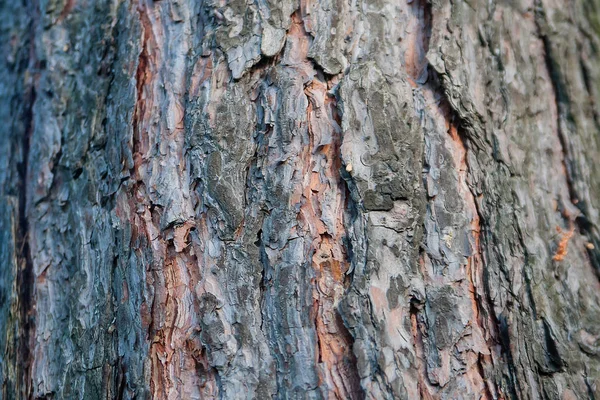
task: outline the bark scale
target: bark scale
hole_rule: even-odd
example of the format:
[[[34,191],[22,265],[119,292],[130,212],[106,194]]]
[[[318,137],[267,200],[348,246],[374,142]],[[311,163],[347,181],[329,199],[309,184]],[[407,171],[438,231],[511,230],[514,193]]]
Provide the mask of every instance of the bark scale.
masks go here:
[[[531,398],[572,399],[600,397],[600,164],[600,70],[600,2],[563,2],[551,0],[493,1],[282,0],[270,1],[33,0],[0,3],[0,32],[3,60],[0,70],[0,304],[0,398],[374,398]]]

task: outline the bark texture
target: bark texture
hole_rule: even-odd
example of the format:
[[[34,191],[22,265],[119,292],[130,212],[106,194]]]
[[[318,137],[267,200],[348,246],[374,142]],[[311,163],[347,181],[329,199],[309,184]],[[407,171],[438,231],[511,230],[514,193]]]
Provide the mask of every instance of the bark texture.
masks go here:
[[[579,399],[600,397],[600,2],[596,0],[450,0],[24,0],[0,2],[0,233],[0,398],[111,399],[293,398],[388,399]]]

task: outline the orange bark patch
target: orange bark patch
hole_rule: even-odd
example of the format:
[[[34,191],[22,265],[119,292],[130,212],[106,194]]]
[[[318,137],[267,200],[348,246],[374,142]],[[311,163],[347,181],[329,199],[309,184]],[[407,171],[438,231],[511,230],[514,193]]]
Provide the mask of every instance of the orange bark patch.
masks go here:
[[[560,227],[556,227],[557,231],[561,237],[558,243],[558,246],[553,258],[554,261],[563,261],[568,253],[568,243],[570,239],[574,233],[574,226],[568,231],[563,231]]]
[[[155,89],[163,83],[161,71],[166,68],[160,53],[166,39],[164,27],[151,5],[140,3],[138,9],[142,29],[141,46],[136,74],[136,104],[133,117],[133,165],[127,166],[133,179],[133,195],[120,211],[123,215],[128,214],[132,227],[132,242],[137,246],[150,245],[152,252],[146,274],[146,285],[151,289],[148,301],[143,303],[140,310],[143,327],[147,330],[150,343],[150,387],[153,398],[196,398],[200,396],[207,398],[218,397],[218,388],[214,371],[209,365],[204,350],[197,333],[198,300],[194,291],[199,281],[199,275],[202,268],[196,255],[203,252],[190,242],[189,233],[194,228],[205,234],[201,221],[189,222],[166,228],[161,228],[162,207],[152,203],[149,192],[156,189],[152,182],[153,169],[149,167],[148,153],[155,143],[169,141],[181,144],[183,132],[183,110],[179,103],[173,102],[167,111],[175,122],[171,127],[167,124],[155,124],[158,107],[163,101],[161,92]],[[209,79],[212,64],[202,65],[203,79]],[[172,149],[178,159],[184,159],[180,149]],[[203,83],[198,81],[195,90]]]
[[[318,342],[318,362],[325,364],[325,368],[319,368],[321,381],[333,389],[332,398],[358,398],[360,393],[359,378],[353,365],[356,361],[352,349],[352,338],[336,309],[346,289],[346,273],[350,267],[344,245],[344,210],[346,199],[346,190],[340,174],[341,161],[337,153],[340,144],[339,129],[335,120],[335,101],[327,93],[327,84],[316,79],[304,90],[310,102],[307,110],[310,144],[303,152],[303,169],[305,186],[302,193],[301,217],[313,241],[313,251],[312,264],[316,274],[315,286],[313,290],[315,323]]]
[[[484,363],[488,365],[492,363],[491,354],[493,344],[489,341],[496,335],[493,330],[494,322],[482,314],[478,291],[478,286],[483,280],[483,265],[481,252],[480,235],[481,230],[479,214],[476,205],[475,199],[468,186],[467,177],[468,170],[467,159],[467,148],[454,123],[446,116],[448,123],[448,131],[453,143],[452,155],[457,169],[459,190],[472,217],[471,225],[473,253],[467,260],[465,272],[468,284],[468,294],[471,301],[472,314],[471,327],[478,333],[473,336],[480,336],[483,340],[475,341],[474,346],[467,356],[473,359],[472,363],[473,367],[468,369],[466,375],[472,386],[477,387],[480,392],[481,398],[493,399],[492,390],[486,382],[485,372],[483,368]]]

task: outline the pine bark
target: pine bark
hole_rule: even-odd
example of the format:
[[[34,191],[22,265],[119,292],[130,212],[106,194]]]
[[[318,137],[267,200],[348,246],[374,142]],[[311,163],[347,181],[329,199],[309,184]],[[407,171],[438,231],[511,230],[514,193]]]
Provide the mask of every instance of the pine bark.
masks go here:
[[[137,0],[26,0],[0,2],[0,170],[0,399],[197,399],[288,398],[393,399],[580,399],[600,396],[600,1],[539,0],[355,0]]]

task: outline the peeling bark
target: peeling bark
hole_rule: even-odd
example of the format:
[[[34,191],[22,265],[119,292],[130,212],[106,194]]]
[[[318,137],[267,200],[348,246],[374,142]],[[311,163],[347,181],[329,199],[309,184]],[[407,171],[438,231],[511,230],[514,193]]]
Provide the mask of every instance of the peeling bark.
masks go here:
[[[600,244],[599,95],[600,3],[543,0],[513,2],[367,1],[107,1],[50,0],[0,4],[0,45],[5,56],[0,72],[0,214],[0,398],[157,398],[161,399],[250,398],[452,399],[457,398],[594,398],[600,395]]]

